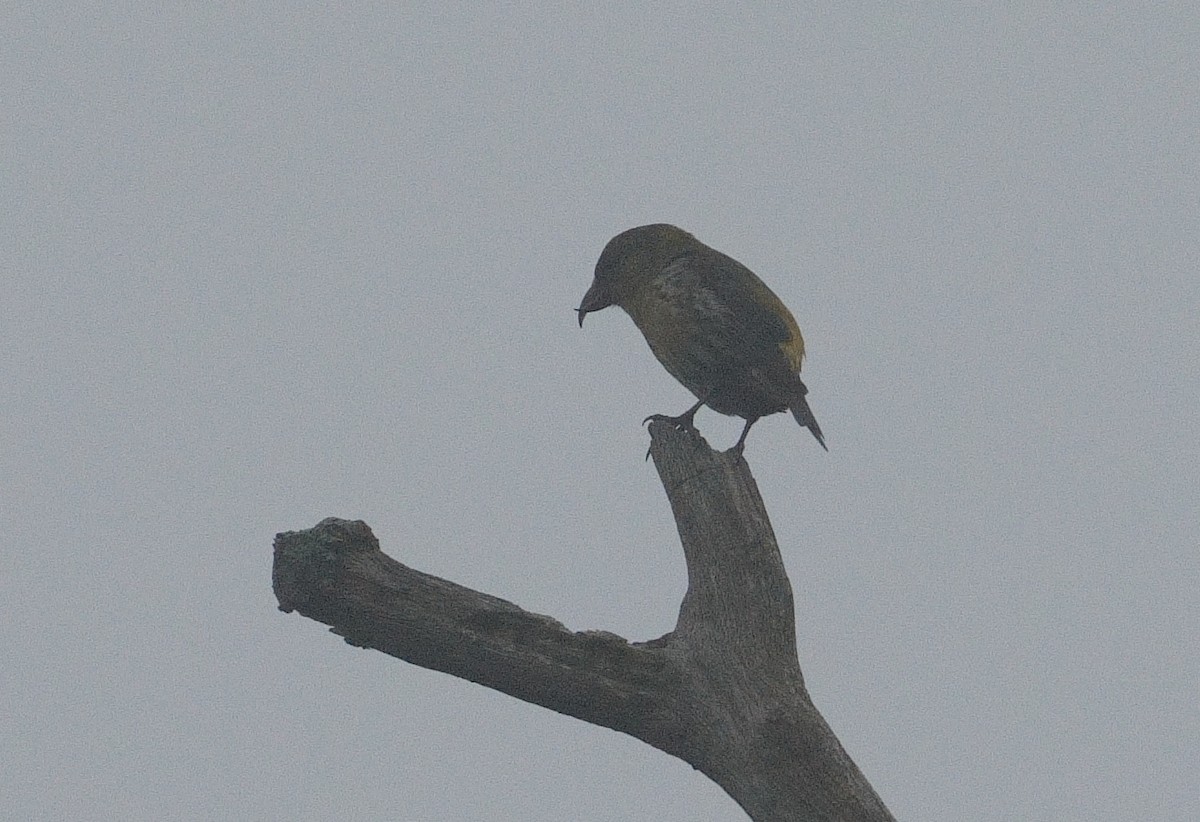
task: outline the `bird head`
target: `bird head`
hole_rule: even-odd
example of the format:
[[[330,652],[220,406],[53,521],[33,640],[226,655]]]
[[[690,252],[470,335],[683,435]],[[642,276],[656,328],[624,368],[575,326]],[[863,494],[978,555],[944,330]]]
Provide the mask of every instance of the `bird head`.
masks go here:
[[[596,265],[593,283],[586,293],[577,311],[580,327],[586,314],[615,305],[627,307],[634,298],[638,289],[666,267],[669,262],[698,241],[690,234],[670,224],[651,224],[623,231],[607,243]]]

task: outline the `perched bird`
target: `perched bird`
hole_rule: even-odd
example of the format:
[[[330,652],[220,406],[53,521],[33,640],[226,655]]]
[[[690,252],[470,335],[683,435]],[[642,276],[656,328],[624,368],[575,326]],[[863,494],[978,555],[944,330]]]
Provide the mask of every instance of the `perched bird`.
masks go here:
[[[761,417],[789,409],[799,424],[808,428],[826,451],[825,440],[806,400],[807,388],[799,376],[805,346],[795,319],[776,295],[748,268],[677,227],[665,223],[632,228],[617,235],[605,247],[596,266],[594,280],[577,310],[580,327],[587,314],[616,304],[629,314],[666,370],[695,395],[699,401],[680,416],[654,415],[647,418],[672,422],[682,429],[694,431],[693,417],[704,404],[722,414],[742,417],[747,421],[734,449],[741,454],[750,427]]]

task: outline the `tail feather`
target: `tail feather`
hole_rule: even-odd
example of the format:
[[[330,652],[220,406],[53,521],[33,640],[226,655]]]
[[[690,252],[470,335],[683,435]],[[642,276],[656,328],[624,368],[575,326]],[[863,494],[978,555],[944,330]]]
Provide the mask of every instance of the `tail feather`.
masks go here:
[[[823,448],[828,451],[823,434],[804,396],[801,395],[791,403],[790,409],[795,419],[800,425],[808,428]]]

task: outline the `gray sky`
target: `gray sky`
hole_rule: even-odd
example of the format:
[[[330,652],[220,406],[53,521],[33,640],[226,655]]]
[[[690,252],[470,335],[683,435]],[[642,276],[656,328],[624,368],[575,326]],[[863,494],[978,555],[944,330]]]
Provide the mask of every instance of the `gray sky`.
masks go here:
[[[573,313],[607,239],[642,222],[673,221],[755,269],[793,310],[808,340],[807,383],[831,453],[782,414],[757,424],[747,447],[796,591],[800,658],[816,704],[898,818],[933,821],[1200,819],[1200,561],[1198,557],[1200,278],[1200,12],[1191,4],[863,7],[806,12],[666,5],[467,7],[288,3],[233,10],[206,4],[28,4],[0,18],[1,175],[8,206],[0,219],[0,447],[0,647],[0,817],[33,820],[641,820],[702,822],[745,818],[730,798],[688,766],[634,740],[342,642],[313,621],[277,612],[270,586],[271,536],[333,516],[366,519],[392,557],[565,621],[645,640],[671,629],[685,583],[683,559],[639,420],[691,403],[619,311],[594,315],[581,333]],[[733,444],[742,422],[702,410],[696,422],[715,448]]]

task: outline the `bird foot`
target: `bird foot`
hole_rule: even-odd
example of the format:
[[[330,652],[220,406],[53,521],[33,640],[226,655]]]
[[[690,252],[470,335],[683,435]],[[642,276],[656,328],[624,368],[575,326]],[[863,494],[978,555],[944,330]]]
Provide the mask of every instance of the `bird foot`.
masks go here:
[[[643,419],[643,426],[651,421],[660,422],[664,422],[672,424],[677,430],[697,434],[698,432],[694,425],[693,420],[694,414],[685,414],[677,416],[672,416],[660,414],[653,414]]]
[[[643,421],[643,426],[651,421],[660,422],[664,422],[672,424],[676,430],[686,432],[697,436],[700,434],[693,424],[693,420],[697,406],[687,412],[678,416],[672,416],[660,414],[653,414],[647,417]],[[647,461],[650,457],[651,449],[648,449],[645,458]]]

